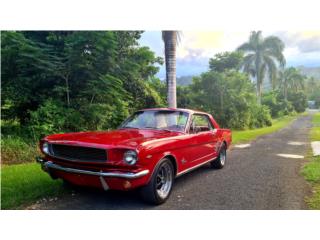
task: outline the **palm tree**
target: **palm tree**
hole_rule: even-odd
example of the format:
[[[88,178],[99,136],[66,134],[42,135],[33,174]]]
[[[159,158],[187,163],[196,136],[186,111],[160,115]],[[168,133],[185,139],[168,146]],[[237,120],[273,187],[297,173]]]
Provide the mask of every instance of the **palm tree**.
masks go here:
[[[315,89],[318,89],[316,88],[317,86],[317,82],[314,77],[310,77],[307,83],[307,88],[309,92],[310,90],[311,95],[313,94]]]
[[[176,49],[179,38],[179,33],[176,31],[162,31],[162,37],[164,42],[165,48],[165,58],[166,74],[167,92],[167,96],[168,106],[171,108],[175,108],[177,107],[176,94]]]
[[[299,70],[293,67],[290,67],[281,72],[280,74],[279,81],[280,79],[279,85],[283,92],[285,100],[287,100],[288,92],[289,88],[290,89],[296,92],[299,90],[304,89],[304,84],[305,76],[300,73]]]
[[[273,86],[275,86],[276,77],[278,66],[284,67],[285,63],[285,59],[282,53],[284,49],[284,44],[278,37],[272,36],[265,38],[262,37],[261,31],[253,31],[249,37],[249,41],[241,45],[237,50],[242,51],[246,54],[243,61],[243,70],[251,75],[251,76],[256,78],[257,96],[258,103],[261,104],[262,85],[266,73],[268,73],[269,80],[271,81]]]

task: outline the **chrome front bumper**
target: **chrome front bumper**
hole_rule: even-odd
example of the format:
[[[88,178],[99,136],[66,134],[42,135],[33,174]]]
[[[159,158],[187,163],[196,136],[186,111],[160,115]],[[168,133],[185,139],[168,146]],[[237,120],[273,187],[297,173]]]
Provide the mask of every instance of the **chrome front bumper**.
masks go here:
[[[41,164],[43,169],[48,172],[50,172],[50,169],[57,170],[70,173],[82,174],[95,176],[104,177],[113,177],[129,179],[133,179],[145,176],[149,173],[149,170],[143,170],[139,172],[135,173],[129,172],[106,172],[100,171],[100,172],[84,170],[72,168],[65,167],[55,164],[54,163],[50,161],[46,161],[43,159],[37,156],[36,161]]]

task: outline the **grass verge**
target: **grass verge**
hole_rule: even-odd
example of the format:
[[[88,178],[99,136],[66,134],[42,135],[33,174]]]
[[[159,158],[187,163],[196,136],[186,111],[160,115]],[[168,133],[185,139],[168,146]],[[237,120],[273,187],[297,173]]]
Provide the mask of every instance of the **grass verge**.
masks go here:
[[[253,140],[259,136],[271,133],[276,131],[286,126],[295,119],[298,117],[296,116],[286,116],[281,118],[275,119],[272,122],[272,126],[249,130],[233,131],[232,132],[232,139],[233,137],[232,143],[235,144],[239,143],[246,142]]]
[[[34,161],[34,157],[40,154],[37,144],[32,143],[28,142],[20,137],[16,136],[2,136],[1,139],[1,160],[2,164],[10,164],[10,165],[30,162]]]
[[[66,191],[63,187],[61,180],[52,180],[48,174],[42,171],[40,165],[36,163],[27,163],[25,164],[11,165],[9,166],[5,165],[1,167],[1,209],[18,209],[21,205],[30,204],[35,201],[43,197],[53,197],[58,195]]]
[[[313,192],[312,196],[306,198],[306,201],[310,209],[320,209],[320,156],[314,156],[310,153],[311,154],[307,157],[310,161],[304,166],[302,170],[302,174],[305,178],[306,180],[310,182],[313,188]],[[318,113],[313,115],[312,124],[313,122],[313,128],[311,129],[310,136],[311,141],[320,141],[320,113]]]

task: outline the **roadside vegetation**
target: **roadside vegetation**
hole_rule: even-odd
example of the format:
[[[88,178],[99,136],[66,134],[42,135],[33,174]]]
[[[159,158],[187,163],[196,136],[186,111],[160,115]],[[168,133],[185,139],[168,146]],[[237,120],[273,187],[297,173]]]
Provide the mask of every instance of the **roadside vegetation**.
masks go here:
[[[273,119],[272,122],[272,126],[254,129],[248,130],[233,131],[232,134],[233,141],[231,142],[234,144],[242,143],[251,141],[255,139],[260,136],[272,133],[286,126],[291,123],[294,119],[296,119],[298,115],[294,115],[281,117],[282,118]]]
[[[40,138],[51,133],[82,131],[109,130],[115,128],[130,114],[139,109],[154,107],[164,107],[168,105],[166,82],[156,77],[160,65],[164,63],[164,59],[155,55],[148,47],[140,46],[138,41],[141,36],[142,31],[24,31],[16,32],[2,31],[1,36],[1,71],[2,76],[1,103],[1,187],[2,207],[11,208],[47,195],[60,191],[60,182],[50,180],[33,162],[35,157],[39,152],[37,145]],[[196,109],[211,113],[222,127],[234,129],[234,143],[249,141],[260,135],[266,134],[277,130],[289,123],[297,113],[304,112],[307,105],[307,99],[316,99],[316,105],[320,105],[318,94],[320,90],[320,82],[308,78],[294,68],[285,68],[285,60],[282,53],[285,46],[280,39],[271,36],[264,39],[261,32],[252,32],[248,41],[240,46],[236,51],[220,53],[208,60],[208,71],[194,77],[191,84],[177,87],[177,107]],[[176,37],[166,33],[165,42],[171,39],[175,41]],[[262,89],[266,81],[271,83],[270,89]],[[19,194],[21,188],[28,189],[31,193]],[[258,58],[262,61],[252,61]],[[23,181],[19,180],[22,175]]]
[[[306,180],[310,182],[312,186],[313,190],[313,192],[312,196],[306,198],[308,199],[306,199],[308,206],[312,209],[316,209],[320,210],[320,156],[312,156],[312,155],[311,151],[308,156],[309,162],[303,167],[302,172],[302,173]],[[310,133],[311,142],[312,141],[320,141],[320,113],[318,113],[313,115],[313,127]]]

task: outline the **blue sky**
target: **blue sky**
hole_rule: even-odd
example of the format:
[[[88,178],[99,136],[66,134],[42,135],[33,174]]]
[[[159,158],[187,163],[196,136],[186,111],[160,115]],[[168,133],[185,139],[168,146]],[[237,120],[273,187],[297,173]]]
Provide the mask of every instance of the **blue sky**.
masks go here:
[[[209,58],[214,56],[216,53],[235,50],[239,45],[248,40],[250,32],[212,31],[181,31],[181,40],[178,46],[177,53],[177,76],[196,75],[207,70]],[[309,67],[320,67],[320,31],[276,31],[272,32],[263,32],[264,37],[271,35],[278,36],[285,43],[286,47],[284,52],[287,62],[287,66],[297,66],[301,65]],[[141,45],[150,47],[155,52],[157,56],[163,56],[164,54],[163,44],[160,31],[147,31],[142,34],[140,41]],[[164,80],[165,76],[164,64],[159,70],[158,77]]]

